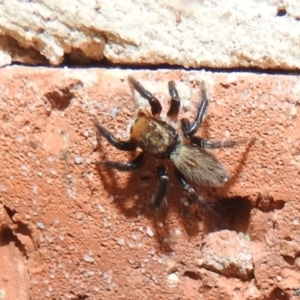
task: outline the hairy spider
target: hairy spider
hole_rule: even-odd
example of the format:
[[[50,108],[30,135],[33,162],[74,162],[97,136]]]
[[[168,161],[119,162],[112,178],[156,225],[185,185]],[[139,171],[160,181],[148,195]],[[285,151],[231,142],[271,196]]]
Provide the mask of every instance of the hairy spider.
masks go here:
[[[128,79],[136,91],[149,102],[152,114],[144,108],[138,109],[138,115],[130,131],[130,139],[125,141],[118,140],[96,120],[94,122],[99,133],[106,138],[109,143],[118,149],[125,151],[133,151],[139,148],[143,151],[135,157],[132,161],[125,163],[114,161],[107,161],[101,162],[105,167],[122,171],[132,171],[142,166],[147,156],[151,156],[159,160],[159,166],[157,167],[158,183],[158,189],[151,202],[149,207],[156,208],[160,206],[164,200],[168,187],[169,179],[164,161],[169,160],[173,162],[176,177],[184,190],[186,190],[191,198],[200,204],[206,210],[213,212],[212,205],[207,202],[199,195],[195,191],[189,184],[186,179],[190,180],[196,183],[212,187],[216,187],[228,181],[229,177],[222,165],[214,155],[205,149],[210,149],[227,148],[253,141],[255,139],[242,139],[235,141],[230,140],[213,142],[194,136],[201,124],[208,105],[204,81],[201,84],[201,100],[195,120],[192,124],[185,118],[181,119],[181,133],[178,133],[176,129],[166,122],[162,121],[160,118],[162,107],[159,101],[137,81],[129,75]],[[178,115],[180,106],[180,99],[173,80],[168,83],[171,104],[167,115],[169,120],[176,119]]]

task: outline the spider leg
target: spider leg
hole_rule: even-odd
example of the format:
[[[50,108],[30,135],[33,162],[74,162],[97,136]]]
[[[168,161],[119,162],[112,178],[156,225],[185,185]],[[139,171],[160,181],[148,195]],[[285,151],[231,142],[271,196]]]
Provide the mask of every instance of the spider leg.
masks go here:
[[[116,169],[120,171],[133,171],[141,167],[145,161],[145,156],[143,152],[141,152],[137,157],[130,161],[126,163],[124,163],[116,161],[106,161],[99,163],[110,169]]]
[[[195,120],[192,124],[186,123],[187,119],[184,119],[181,124],[184,122],[185,123],[184,126],[182,124],[183,134],[189,137],[193,136],[198,130],[202,122],[203,118],[203,117],[208,106],[208,101],[206,95],[205,85],[204,81],[202,81],[201,86],[201,98],[202,100],[199,106],[197,114]]]
[[[189,184],[186,180],[183,174],[176,168],[175,171],[175,175],[177,179],[185,191],[187,191],[188,194],[191,198],[193,200],[200,204],[201,207],[213,214],[218,215],[218,213],[214,210],[213,205],[212,205],[208,203],[199,195],[196,192]]]
[[[167,173],[166,167],[162,166],[159,166],[157,169],[157,173],[158,177],[159,185],[155,195],[152,201],[148,207],[152,209],[157,208],[162,204],[164,199],[166,195],[167,190],[169,181],[169,177]]]
[[[143,97],[148,100],[151,107],[151,111],[153,116],[158,115],[161,113],[162,109],[162,107],[158,99],[156,98],[148,91],[137,81],[134,78],[130,76],[129,75],[128,80],[133,86],[138,93]]]
[[[230,140],[218,141],[214,142],[207,140],[201,139],[203,138],[193,136],[193,137],[190,138],[191,143],[195,144],[203,148],[211,149],[230,148],[231,148],[237,145],[241,145],[246,143],[249,142],[254,142],[255,140],[255,138],[250,138],[252,139],[246,138],[241,139],[234,141]]]
[[[168,117],[173,118],[177,117],[180,107],[180,98],[178,94],[178,92],[176,88],[175,83],[174,81],[170,81],[168,84],[169,89],[169,93],[171,97],[171,105],[169,110],[167,114]]]
[[[94,123],[99,133],[106,138],[109,143],[116,148],[120,150],[127,151],[132,151],[136,149],[137,147],[136,143],[130,140],[126,141],[121,141],[115,138],[113,134],[111,133],[105,128],[96,120],[94,120]]]

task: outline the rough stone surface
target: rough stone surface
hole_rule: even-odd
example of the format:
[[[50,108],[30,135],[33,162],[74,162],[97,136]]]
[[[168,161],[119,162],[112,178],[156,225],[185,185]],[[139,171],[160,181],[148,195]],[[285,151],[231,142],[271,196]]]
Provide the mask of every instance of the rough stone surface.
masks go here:
[[[158,1],[134,0],[113,1],[109,0],[95,1],[86,0],[36,1],[25,1],[12,0],[0,2],[0,65],[9,64],[13,61],[29,63],[48,63],[55,65],[62,63],[66,56],[75,61],[101,60],[104,56],[112,63],[131,64],[168,64],[189,67],[213,67],[222,68],[251,67],[285,69],[298,69],[300,65],[299,49],[300,15],[300,2],[296,0],[271,0],[267,1],[253,0],[224,0],[214,1],[192,0]]]
[[[225,74],[208,72],[107,70],[87,69],[59,69],[9,67],[0,70],[0,148],[1,158],[0,185],[0,241],[0,258],[1,262],[0,295],[8,295],[6,299],[150,299],[155,295],[155,299],[277,299],[295,299],[300,287],[299,216],[300,121],[299,116],[300,80],[298,76],[261,75],[242,73]],[[243,145],[232,149],[216,150],[215,154],[223,163],[231,176],[231,181],[217,192],[196,188],[209,201],[216,202],[223,215],[219,217],[205,215],[196,204],[188,204],[187,196],[177,184],[169,166],[171,184],[167,199],[167,206],[158,211],[149,211],[147,207],[157,185],[155,164],[151,161],[141,169],[130,174],[95,167],[97,162],[106,159],[125,161],[134,157],[133,153],[122,152],[114,148],[101,138],[98,145],[93,120],[94,116],[118,137],[127,139],[134,116],[135,106],[146,104],[135,92],[136,105],[126,78],[130,74],[138,79],[162,101],[165,114],[169,101],[167,82],[175,79],[182,101],[181,117],[194,118],[199,100],[199,80],[205,80],[210,104],[209,111],[199,134],[212,140],[255,136],[257,140],[254,145]],[[212,239],[220,240],[225,233],[231,246],[239,246],[242,237],[247,237],[247,248],[252,257],[253,274],[241,280],[238,268],[232,270],[228,277],[217,269],[202,267],[205,250],[224,257],[227,250]],[[15,292],[22,292],[23,296],[12,294],[12,285]]]
[[[208,234],[203,241],[204,245],[202,249],[202,260],[201,266],[203,267],[227,276],[236,276],[244,280],[253,277],[253,268],[252,255],[250,249],[250,242],[247,236],[239,235],[233,231],[225,230]]]

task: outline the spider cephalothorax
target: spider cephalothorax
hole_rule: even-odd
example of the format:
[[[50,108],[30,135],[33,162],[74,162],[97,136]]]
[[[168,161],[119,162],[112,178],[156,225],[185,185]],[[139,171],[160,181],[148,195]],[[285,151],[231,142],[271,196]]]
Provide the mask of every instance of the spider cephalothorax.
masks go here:
[[[164,160],[171,160],[175,166],[175,173],[176,177],[182,186],[188,193],[192,199],[197,201],[203,208],[212,211],[212,206],[196,193],[186,180],[187,179],[199,184],[216,187],[228,181],[229,177],[222,165],[214,155],[205,149],[227,148],[242,144],[255,139],[241,139],[237,141],[223,141],[213,142],[194,136],[201,124],[208,105],[204,82],[201,85],[201,96],[202,100],[199,107],[195,120],[192,124],[185,118],[181,120],[181,131],[182,139],[174,127],[160,119],[160,115],[162,108],[160,102],[137,81],[133,78],[129,76],[128,80],[141,96],[148,100],[151,107],[151,113],[144,109],[139,109],[137,118],[132,127],[130,133],[130,139],[126,141],[117,140],[112,133],[111,133],[95,120],[95,125],[99,133],[107,139],[109,143],[118,149],[126,151],[133,151],[139,148],[143,151],[132,161],[125,163],[114,161],[109,161],[101,162],[108,168],[113,168],[122,171],[131,171],[135,170],[141,166],[148,155],[160,160],[157,169],[159,185],[156,193],[149,207],[155,208],[160,206],[164,199],[167,191],[169,179],[167,169],[164,165]],[[171,98],[171,104],[167,115],[169,119],[176,119],[180,108],[180,99],[174,81],[169,81],[169,91]]]

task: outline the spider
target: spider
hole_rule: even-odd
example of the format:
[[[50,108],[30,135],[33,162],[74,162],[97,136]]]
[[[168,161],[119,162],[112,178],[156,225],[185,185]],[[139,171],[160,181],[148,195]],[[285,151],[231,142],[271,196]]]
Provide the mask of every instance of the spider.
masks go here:
[[[151,113],[147,110],[143,108],[139,108],[137,117],[130,131],[130,140],[119,140],[95,119],[94,122],[97,130],[111,145],[120,150],[127,151],[134,151],[139,147],[142,151],[133,160],[126,163],[115,161],[105,161],[101,163],[107,168],[114,169],[121,171],[134,171],[142,166],[147,156],[151,156],[160,161],[157,168],[158,184],[158,188],[149,205],[150,208],[159,208],[164,201],[167,192],[169,181],[169,177],[164,162],[168,160],[174,164],[175,176],[183,188],[188,194],[191,199],[199,203],[201,207],[208,211],[215,213],[213,206],[204,200],[190,185],[187,180],[206,186],[217,187],[228,181],[229,177],[224,168],[213,153],[206,150],[208,149],[229,148],[237,145],[244,144],[255,139],[242,139],[235,141],[230,140],[213,142],[202,138],[195,135],[201,124],[208,105],[205,86],[204,82],[201,83],[201,102],[199,106],[195,120],[192,123],[186,118],[181,119],[181,132],[177,132],[175,128],[166,122],[161,120],[160,115],[162,107],[158,99],[148,91],[136,80],[129,75],[128,81],[141,96],[148,100],[151,109]],[[180,98],[174,81],[170,81],[168,85],[171,102],[167,115],[169,120],[176,120],[180,109]]]

